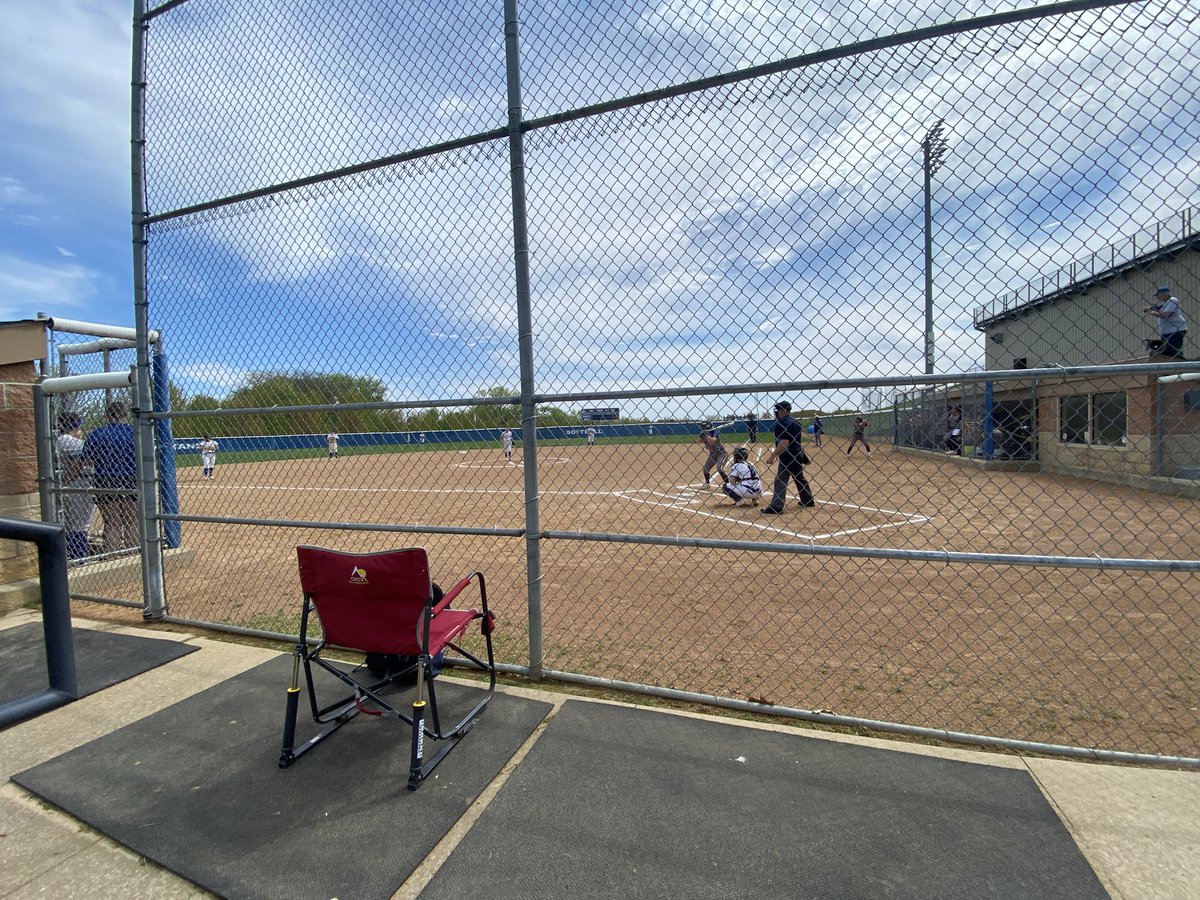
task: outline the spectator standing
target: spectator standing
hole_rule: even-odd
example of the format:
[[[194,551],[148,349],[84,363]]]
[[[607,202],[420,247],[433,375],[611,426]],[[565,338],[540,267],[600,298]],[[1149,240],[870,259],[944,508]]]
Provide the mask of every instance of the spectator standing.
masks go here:
[[[963,443],[962,436],[962,411],[960,406],[950,406],[947,410],[946,432],[944,442],[946,452],[961,456]]]
[[[813,442],[815,447],[820,447],[822,444],[822,437],[824,434],[823,422],[820,413],[814,415],[812,422],[812,432],[814,440]]]
[[[771,515],[780,514],[784,510],[789,476],[797,486],[801,506],[814,507],[816,503],[803,467],[810,461],[802,446],[802,427],[791,417],[791,404],[786,401],[778,401],[773,409],[776,422],[774,430],[775,445],[765,463],[778,462],[771,503],[759,513]]]
[[[82,437],[82,417],[73,413],[65,413],[58,418],[60,432],[56,445],[61,471],[62,503],[63,522],[66,535],[68,558],[79,559],[88,556],[88,531],[95,513],[95,506],[90,494],[91,480],[89,469],[84,457],[84,441]]]
[[[1183,344],[1187,329],[1187,322],[1180,308],[1180,300],[1171,294],[1169,286],[1159,286],[1156,291],[1153,305],[1144,307],[1143,311],[1156,319],[1161,340],[1161,344],[1157,351],[1158,355],[1183,360]]]
[[[133,430],[128,421],[130,409],[124,401],[113,401],[106,406],[105,414],[107,423],[89,434],[84,443],[83,459],[93,467],[96,498],[103,524],[105,551],[110,552],[138,546],[137,463]]]
[[[848,457],[857,443],[862,443],[868,456],[873,452],[865,436],[865,433],[869,425],[868,421],[862,416],[855,417],[853,435],[847,451]]]

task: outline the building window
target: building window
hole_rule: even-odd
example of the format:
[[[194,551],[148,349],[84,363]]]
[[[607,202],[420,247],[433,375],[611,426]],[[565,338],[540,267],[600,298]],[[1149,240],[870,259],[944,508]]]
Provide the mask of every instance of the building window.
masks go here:
[[[1126,443],[1126,393],[1120,392],[1092,394],[1092,443],[1101,445],[1123,447]]]
[[[1124,447],[1127,441],[1126,421],[1127,401],[1125,392],[1112,392],[1061,397],[1059,403],[1060,438],[1063,443],[1071,444]]]

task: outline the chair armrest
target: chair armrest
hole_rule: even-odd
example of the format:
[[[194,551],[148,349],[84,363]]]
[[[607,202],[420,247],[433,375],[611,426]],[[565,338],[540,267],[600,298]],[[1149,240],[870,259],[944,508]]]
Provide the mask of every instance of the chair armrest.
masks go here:
[[[436,614],[449,606],[452,601],[469,585],[472,579],[478,576],[482,579],[481,573],[477,571],[469,574],[461,579],[446,592],[441,600],[432,610],[433,614]]]

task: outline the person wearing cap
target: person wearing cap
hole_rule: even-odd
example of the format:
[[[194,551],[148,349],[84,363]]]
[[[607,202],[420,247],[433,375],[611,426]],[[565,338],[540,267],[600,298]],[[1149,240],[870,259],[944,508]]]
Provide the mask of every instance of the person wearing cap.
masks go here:
[[[84,442],[84,458],[93,465],[95,475],[96,497],[104,527],[104,543],[107,553],[138,546],[137,467],[134,435],[129,421],[129,407],[124,401],[112,401],[105,407],[106,424],[92,431]]]
[[[869,425],[868,420],[862,416],[857,416],[854,421],[853,426],[853,434],[846,453],[849,457],[857,443],[862,443],[868,456],[872,454],[872,449],[865,435]]]
[[[95,507],[90,494],[91,482],[90,473],[84,458],[84,442],[82,436],[82,418],[76,413],[63,413],[58,420],[60,434],[55,443],[61,473],[60,484],[63,490],[61,508],[67,546],[68,557],[73,560],[88,556],[88,531],[95,512]]]
[[[706,485],[711,483],[711,474],[714,467],[720,477],[723,486],[728,483],[728,475],[724,468],[728,455],[722,442],[717,427],[711,422],[704,422],[696,441],[707,451],[706,459],[702,467],[702,473]]]
[[[758,421],[755,413],[751,412],[746,414],[746,425],[747,429],[748,443],[753,444],[757,442]]]
[[[1180,300],[1171,294],[1169,286],[1159,286],[1156,290],[1154,304],[1143,308],[1143,312],[1155,317],[1161,340],[1161,344],[1157,351],[1158,355],[1183,360],[1183,343],[1187,328],[1187,322],[1180,308]]]
[[[801,445],[802,428],[791,415],[791,404],[786,401],[779,401],[772,407],[776,422],[774,430],[775,445],[763,462],[767,464],[778,461],[771,502],[764,509],[760,510],[760,514],[775,515],[783,513],[789,477],[796,482],[801,506],[814,507],[816,503],[808,481],[804,473],[804,467],[810,460]]]

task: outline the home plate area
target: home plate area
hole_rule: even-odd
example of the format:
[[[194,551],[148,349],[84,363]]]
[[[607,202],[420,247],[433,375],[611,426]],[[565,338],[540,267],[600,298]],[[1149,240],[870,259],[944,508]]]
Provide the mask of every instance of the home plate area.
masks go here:
[[[931,517],[920,513],[885,509],[850,503],[817,500],[817,506],[812,509],[800,509],[794,497],[789,498],[783,517],[761,517],[758,511],[770,501],[770,493],[765,493],[758,509],[748,505],[737,506],[722,492],[719,484],[708,485],[701,483],[676,485],[665,489],[641,488],[615,491],[612,495],[632,503],[645,504],[718,521],[726,521],[740,526],[809,542],[842,538],[863,533],[923,524],[930,521]]]

